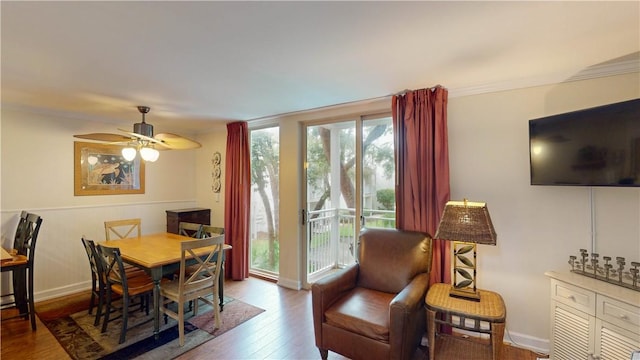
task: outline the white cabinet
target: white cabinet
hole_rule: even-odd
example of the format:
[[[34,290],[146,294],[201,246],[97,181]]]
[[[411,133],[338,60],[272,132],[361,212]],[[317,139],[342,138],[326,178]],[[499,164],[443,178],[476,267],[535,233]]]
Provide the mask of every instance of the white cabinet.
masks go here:
[[[549,272],[545,274],[551,278],[551,349],[550,358],[554,360],[629,360],[634,350],[640,350],[640,292],[628,289],[580,275],[567,272]]]

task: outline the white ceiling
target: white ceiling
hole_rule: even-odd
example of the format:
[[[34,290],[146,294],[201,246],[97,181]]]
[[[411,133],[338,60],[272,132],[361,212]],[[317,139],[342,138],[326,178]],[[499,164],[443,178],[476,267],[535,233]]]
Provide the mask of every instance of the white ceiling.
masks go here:
[[[151,106],[147,120],[162,131],[193,131],[210,121],[249,120],[279,114],[386,96],[404,90],[443,85],[452,92],[539,77],[561,81],[593,65],[637,55],[640,50],[640,2],[573,2],[453,2],[437,1],[413,2],[114,2],[1,2],[1,75],[3,104],[34,108],[101,121],[131,123],[140,121],[135,105]]]

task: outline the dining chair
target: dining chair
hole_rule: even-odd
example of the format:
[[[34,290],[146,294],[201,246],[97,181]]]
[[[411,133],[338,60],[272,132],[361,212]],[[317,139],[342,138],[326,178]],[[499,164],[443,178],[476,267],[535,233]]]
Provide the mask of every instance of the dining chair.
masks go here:
[[[223,251],[222,258],[222,263],[221,272],[219,278],[219,301],[220,311],[222,312],[224,308],[224,285],[225,273],[224,264],[226,260],[226,252]],[[208,225],[203,225],[201,232],[201,237],[213,237],[219,235],[224,235],[224,227],[219,227]]]
[[[212,237],[218,235],[223,235],[224,233],[224,228],[220,227],[217,227],[209,225],[202,225],[201,233],[201,237]]]
[[[105,232],[105,240],[115,240],[133,237],[141,237],[141,219],[137,218],[132,219],[128,219],[107,221],[104,222]],[[146,273],[141,269],[125,263],[125,270],[129,276],[136,275],[144,276]]]
[[[96,247],[93,240],[87,239],[83,236],[81,240],[87,254],[90,266],[91,272],[92,285],[90,302],[88,312],[88,314],[92,314],[93,308],[96,307],[96,314],[94,322],[94,327],[99,324],[103,309],[106,289],[106,285],[102,273],[102,266],[100,266]]]
[[[16,227],[13,246],[13,249],[17,251],[22,245],[22,232],[23,232],[27,222],[28,212],[23,210],[20,215],[18,223]]]
[[[18,315],[2,319],[6,320],[13,318],[21,317],[25,319],[30,319],[32,330],[36,330],[35,312],[34,303],[34,274],[35,252],[37,240],[40,229],[43,219],[38,215],[30,213],[26,213],[23,211],[20,218],[14,241],[14,249],[10,252],[13,257],[12,260],[4,261],[0,268],[1,272],[12,272],[13,292],[5,294],[0,297],[13,297],[12,301],[2,304],[8,306],[14,306],[20,311]]]
[[[199,300],[206,302],[212,306],[217,328],[221,327],[220,311],[217,299],[219,290],[218,281],[222,264],[215,259],[222,259],[224,240],[223,234],[219,236],[181,242],[181,250],[180,271],[178,279],[161,284],[160,292],[162,301],[161,312],[178,321],[180,346],[184,346],[184,304],[189,301],[194,301],[193,314],[197,316]],[[177,303],[177,312],[170,309],[168,305],[173,302]],[[189,261],[195,261],[195,267],[189,265]],[[206,298],[207,295],[213,295],[212,301]]]
[[[102,333],[106,332],[109,322],[122,317],[122,325],[120,333],[119,343],[123,343],[126,338],[130,305],[134,305],[131,298],[140,297],[140,309],[145,310],[147,315],[149,314],[149,297],[153,290],[154,286],[153,282],[150,276],[127,276],[119,249],[117,248],[98,245],[96,258],[100,259],[99,266],[102,266],[102,276],[106,285],[105,290],[105,311],[102,329]],[[122,299],[122,307],[119,308],[114,305],[114,294],[119,295]],[[111,314],[115,312],[121,312],[117,317],[111,319]]]
[[[201,236],[201,230],[203,225],[201,224],[194,223],[188,222],[180,222],[179,225],[179,235],[181,235],[194,238],[200,238]]]
[[[132,237],[141,237],[141,219],[136,218],[134,219],[128,219],[108,221],[104,222],[106,240],[112,240],[113,234],[117,237],[113,239],[120,239]]]

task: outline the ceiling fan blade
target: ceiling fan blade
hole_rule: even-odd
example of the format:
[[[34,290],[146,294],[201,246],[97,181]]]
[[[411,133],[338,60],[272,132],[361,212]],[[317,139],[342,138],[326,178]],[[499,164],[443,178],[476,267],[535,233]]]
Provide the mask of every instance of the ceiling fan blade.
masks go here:
[[[201,144],[198,142],[175,134],[169,133],[163,133],[159,134],[155,134],[154,138],[162,142],[164,146],[166,146],[171,149],[178,150],[182,150],[200,148]]]
[[[74,135],[74,137],[84,139],[106,142],[114,143],[127,142],[131,140],[131,137],[117,134],[107,133],[91,133],[85,134]]]

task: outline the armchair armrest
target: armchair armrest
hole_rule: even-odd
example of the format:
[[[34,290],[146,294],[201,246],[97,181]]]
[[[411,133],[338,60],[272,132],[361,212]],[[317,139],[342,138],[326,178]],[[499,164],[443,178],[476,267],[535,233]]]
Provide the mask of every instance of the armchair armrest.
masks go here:
[[[324,312],[338,299],[344,294],[355,287],[359,268],[357,264],[355,264],[316,282],[312,286],[312,297],[313,319],[317,346],[321,345],[322,324],[324,321]]]
[[[414,277],[410,283],[399,293],[393,299],[390,304],[390,311],[399,315],[402,313],[411,313],[415,308],[424,306],[424,302],[429,283],[429,273],[421,273]]]
[[[417,332],[421,338],[425,330],[426,313],[424,307],[425,298],[429,284],[429,273],[422,273],[415,276],[412,280],[390,303],[390,336],[389,340],[392,358],[410,358],[417,344],[420,340],[413,335]]]

